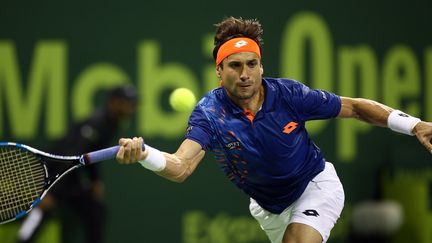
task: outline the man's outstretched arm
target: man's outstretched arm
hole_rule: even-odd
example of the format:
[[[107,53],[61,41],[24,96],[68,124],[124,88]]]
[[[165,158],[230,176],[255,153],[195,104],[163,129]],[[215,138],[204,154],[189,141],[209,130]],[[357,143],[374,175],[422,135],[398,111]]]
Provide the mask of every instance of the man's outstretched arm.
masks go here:
[[[408,115],[402,112],[375,101],[367,99],[357,98],[341,97],[341,104],[342,102],[341,110],[338,117],[343,118],[355,118],[377,126],[388,127],[395,131],[409,135],[415,135],[419,141],[428,151],[432,153],[432,146],[431,142],[432,136],[432,123],[423,121],[417,118]]]
[[[204,156],[205,153],[200,144],[190,139],[185,139],[175,153],[171,154],[160,151],[147,145],[145,145],[146,150],[142,151],[143,139],[134,137],[133,139],[127,138],[123,138],[119,140],[120,149],[115,158],[122,164],[130,164],[138,162],[148,169],[149,169],[161,176],[172,181],[178,182],[182,182],[192,174]]]

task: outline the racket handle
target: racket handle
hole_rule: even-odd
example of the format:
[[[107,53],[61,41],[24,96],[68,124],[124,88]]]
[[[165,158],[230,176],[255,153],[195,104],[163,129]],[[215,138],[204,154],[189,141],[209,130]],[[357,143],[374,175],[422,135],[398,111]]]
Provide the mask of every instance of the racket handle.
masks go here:
[[[115,158],[117,153],[119,150],[120,146],[118,145],[116,146],[114,146],[107,148],[91,152],[83,155],[83,159],[85,164],[90,164],[102,161],[114,159]],[[143,142],[142,147],[143,152],[145,149],[145,145]]]

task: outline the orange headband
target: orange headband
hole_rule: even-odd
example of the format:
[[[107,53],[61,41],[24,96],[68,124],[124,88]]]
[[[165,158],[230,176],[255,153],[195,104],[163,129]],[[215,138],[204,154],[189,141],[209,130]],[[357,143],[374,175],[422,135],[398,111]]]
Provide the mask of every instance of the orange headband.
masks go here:
[[[224,59],[230,55],[241,52],[252,52],[256,53],[261,58],[260,49],[257,43],[253,40],[249,38],[244,37],[240,37],[238,38],[234,38],[226,42],[222,45],[221,46],[218,51],[216,61],[216,65],[219,65],[223,60]]]

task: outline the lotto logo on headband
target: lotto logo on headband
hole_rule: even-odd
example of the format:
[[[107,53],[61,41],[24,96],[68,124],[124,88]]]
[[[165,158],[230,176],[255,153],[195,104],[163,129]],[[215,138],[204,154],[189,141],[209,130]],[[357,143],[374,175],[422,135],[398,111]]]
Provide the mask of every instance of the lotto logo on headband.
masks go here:
[[[260,53],[260,49],[257,43],[253,40],[249,38],[244,37],[240,37],[238,38],[234,38],[222,44],[218,51],[216,61],[216,65],[219,65],[223,60],[224,59],[230,55],[241,52],[251,52],[256,53],[257,57],[261,57]]]
[[[244,40],[239,40],[241,41],[236,42],[234,46],[235,47],[239,48],[248,44],[248,42]]]

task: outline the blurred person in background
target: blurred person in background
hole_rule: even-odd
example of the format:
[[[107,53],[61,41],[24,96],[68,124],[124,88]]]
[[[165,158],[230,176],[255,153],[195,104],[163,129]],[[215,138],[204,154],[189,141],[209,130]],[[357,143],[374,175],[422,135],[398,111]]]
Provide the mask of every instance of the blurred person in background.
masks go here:
[[[216,160],[228,179],[250,197],[250,211],[272,243],[313,243],[326,242],[344,206],[344,190],[333,165],[325,159],[324,155],[311,139],[305,126],[306,122],[313,120],[339,118],[354,118],[377,126],[388,127],[394,131],[416,137],[428,151],[432,151],[432,123],[426,122],[372,100],[357,98],[343,97],[327,91],[310,88],[299,82],[291,79],[263,77],[264,70],[261,59],[262,33],[261,25],[257,20],[230,17],[217,24],[216,28],[214,53],[216,74],[221,81],[221,87],[212,90],[198,102],[190,116],[185,138],[175,153],[162,152],[146,144],[143,152],[143,139],[137,137],[119,140],[120,147],[117,157],[118,163],[128,164],[138,162],[148,169],[167,179],[177,182],[183,182],[193,173],[207,151],[213,152]]]
[[[103,242],[104,228],[106,217],[106,208],[103,199],[104,188],[97,165],[91,165],[79,170],[76,170],[68,174],[63,177],[61,183],[55,184],[38,206],[30,212],[28,216],[24,219],[18,232],[18,242],[23,243],[34,242],[37,237],[37,234],[46,220],[53,212],[58,203],[72,209],[71,213],[78,215],[81,221],[79,225],[84,229],[85,238],[87,243],[98,243]],[[108,96],[105,101],[102,107],[100,107],[86,120],[73,125],[64,138],[55,143],[50,152],[54,154],[65,155],[77,155],[111,146],[117,139],[117,133],[121,128],[123,123],[128,121],[135,112],[137,104],[137,95],[135,87],[131,85],[126,85],[114,88],[108,92]],[[67,242],[67,227],[62,227],[62,242]]]

